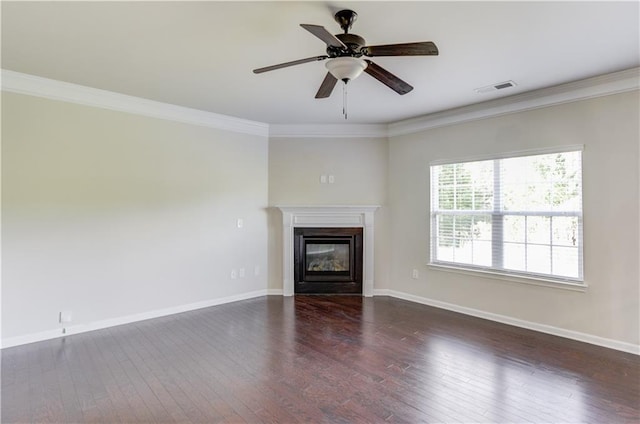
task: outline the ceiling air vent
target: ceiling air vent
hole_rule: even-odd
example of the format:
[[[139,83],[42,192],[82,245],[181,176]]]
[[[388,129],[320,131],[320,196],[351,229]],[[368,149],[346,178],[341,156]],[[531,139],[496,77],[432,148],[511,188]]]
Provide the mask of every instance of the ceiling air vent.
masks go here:
[[[510,80],[508,81],[502,82],[487,86],[475,89],[476,93],[486,93],[504,89],[516,86],[516,82]]]

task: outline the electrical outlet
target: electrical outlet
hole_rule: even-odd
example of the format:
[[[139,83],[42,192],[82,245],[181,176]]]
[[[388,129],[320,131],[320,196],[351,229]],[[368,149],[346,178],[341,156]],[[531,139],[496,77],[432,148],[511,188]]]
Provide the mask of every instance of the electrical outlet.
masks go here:
[[[419,273],[417,269],[413,269],[412,274],[412,278],[414,279],[418,279],[419,277]]]
[[[244,222],[242,218],[238,218],[237,221],[237,228],[243,228]]]
[[[237,277],[237,271],[234,269],[232,269],[231,272],[231,279],[236,279]]]
[[[335,178],[334,175],[329,175],[328,178],[328,182],[329,184],[333,184],[335,182]]]
[[[67,323],[72,322],[72,311],[61,311],[59,314],[59,322],[62,323]]]
[[[326,184],[327,182],[327,176],[325,175],[321,175],[320,178],[320,183],[322,184]]]

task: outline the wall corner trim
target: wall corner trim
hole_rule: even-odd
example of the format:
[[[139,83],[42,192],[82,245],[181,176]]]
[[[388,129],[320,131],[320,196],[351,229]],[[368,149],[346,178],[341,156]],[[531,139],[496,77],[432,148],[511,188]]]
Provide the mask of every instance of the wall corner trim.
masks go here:
[[[637,355],[640,355],[640,345],[625,342],[552,326],[519,319],[503,315],[497,314],[440,301],[394,290],[384,289],[378,289],[373,291],[375,296],[388,296],[412,302],[434,307],[488,320],[544,333],[604,347]]]
[[[2,69],[1,80],[3,91],[39,97],[139,115],[240,133],[268,137],[269,133],[269,124],[214,113],[160,102],[80,85]]]

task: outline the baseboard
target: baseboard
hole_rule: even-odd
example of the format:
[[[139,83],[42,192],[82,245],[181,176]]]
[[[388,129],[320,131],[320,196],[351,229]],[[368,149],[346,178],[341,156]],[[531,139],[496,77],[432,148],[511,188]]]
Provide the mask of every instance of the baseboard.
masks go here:
[[[601,337],[589,334],[533,322],[462,306],[388,289],[378,289],[373,291],[375,296],[388,296],[456,312],[471,316],[489,320],[549,334],[604,347],[633,354],[640,355],[640,345],[636,345],[629,343]]]
[[[2,339],[2,349],[36,342],[97,330],[136,322],[170,315],[204,308],[229,303],[277,293],[264,289],[235,295],[182,305],[125,316],[66,327],[64,335],[61,328],[20,336]]]
[[[63,334],[61,328],[20,336],[3,339],[1,345],[2,349],[86,332],[165,316],[253,298],[268,295],[283,295],[282,289],[266,289],[241,294],[157,310],[83,324],[79,324],[65,328],[67,333]],[[374,296],[388,296],[476,317],[545,333],[633,354],[640,355],[640,346],[628,343],[547,325],[537,323],[444,302],[389,289],[374,289]]]

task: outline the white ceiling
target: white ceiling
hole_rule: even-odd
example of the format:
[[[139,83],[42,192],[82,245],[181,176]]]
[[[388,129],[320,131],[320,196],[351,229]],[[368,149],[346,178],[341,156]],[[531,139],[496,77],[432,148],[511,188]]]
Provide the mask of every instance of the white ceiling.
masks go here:
[[[438,57],[380,57],[372,60],[414,86],[414,90],[402,97],[366,74],[349,83],[348,98],[349,124],[387,123],[640,66],[639,7],[638,1],[616,2],[430,2],[14,2],[2,1],[2,68],[10,70],[270,124],[342,124],[342,91],[338,85],[329,99],[318,100],[313,98],[326,73],[324,62],[313,62],[257,75],[251,69],[323,54],[326,45],[298,25],[304,23],[323,25],[332,33],[341,32],[332,15],[344,7],[355,10],[359,16],[351,31],[365,38],[370,45],[433,40],[441,51]],[[487,94],[478,94],[473,89],[509,80],[517,82],[517,87]]]

